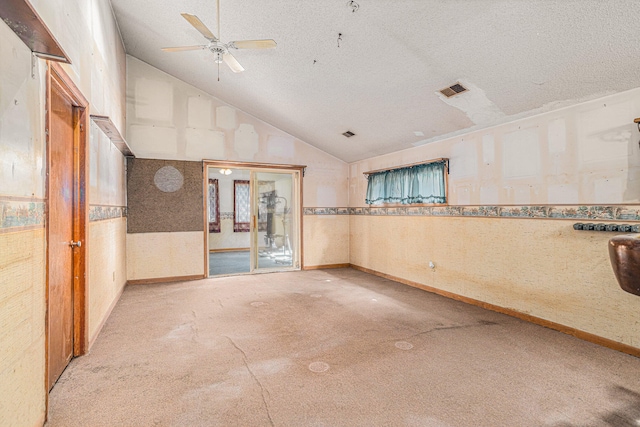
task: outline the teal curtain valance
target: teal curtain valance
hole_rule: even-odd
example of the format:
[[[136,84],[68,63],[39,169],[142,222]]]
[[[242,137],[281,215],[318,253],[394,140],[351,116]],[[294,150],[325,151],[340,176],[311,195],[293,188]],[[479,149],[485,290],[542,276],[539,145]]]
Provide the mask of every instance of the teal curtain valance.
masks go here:
[[[368,175],[368,184],[366,198],[366,203],[370,205],[393,204],[446,204],[445,172],[446,166],[446,160],[407,167],[373,173]]]

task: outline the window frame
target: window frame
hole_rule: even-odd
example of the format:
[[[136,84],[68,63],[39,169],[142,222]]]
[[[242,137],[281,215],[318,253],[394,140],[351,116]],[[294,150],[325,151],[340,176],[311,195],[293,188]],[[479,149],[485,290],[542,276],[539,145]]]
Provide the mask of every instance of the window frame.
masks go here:
[[[248,196],[248,200],[250,200],[250,180],[234,180],[233,192],[234,200],[233,206],[234,212],[233,219],[234,223],[233,232],[250,232],[250,219],[251,215],[249,215],[249,221],[243,222],[238,221],[237,197],[238,187],[246,185],[249,192]]]
[[[221,233],[220,209],[219,186],[218,179],[213,179],[209,178],[208,183],[208,209],[207,213],[208,215],[209,233]],[[211,191],[212,187],[214,189],[215,193],[213,202],[215,205],[214,221],[211,221],[211,212],[212,208]]]
[[[449,158],[439,158],[427,161],[420,162],[389,168],[374,170],[363,173],[367,180],[367,189],[365,192],[365,204],[371,208],[404,207],[424,207],[445,206],[449,206],[448,182],[449,168]],[[433,164],[435,163],[442,163],[444,169],[443,171],[444,197],[446,201],[443,203],[382,203],[378,204],[366,203],[366,194],[368,193],[369,181],[370,175],[381,173],[385,173],[403,169],[413,168],[411,167]]]

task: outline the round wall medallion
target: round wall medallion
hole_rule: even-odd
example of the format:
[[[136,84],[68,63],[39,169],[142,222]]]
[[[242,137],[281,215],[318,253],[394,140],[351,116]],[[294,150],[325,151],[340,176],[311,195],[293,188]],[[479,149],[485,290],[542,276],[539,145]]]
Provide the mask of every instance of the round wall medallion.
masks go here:
[[[182,188],[184,180],[182,173],[173,166],[164,166],[157,171],[154,177],[154,183],[157,188],[162,191],[169,193],[174,192]]]

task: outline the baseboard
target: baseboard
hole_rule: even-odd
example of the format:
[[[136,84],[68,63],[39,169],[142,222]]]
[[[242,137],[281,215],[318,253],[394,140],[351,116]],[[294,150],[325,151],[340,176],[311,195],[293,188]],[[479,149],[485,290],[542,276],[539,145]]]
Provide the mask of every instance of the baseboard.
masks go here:
[[[209,253],[228,252],[250,251],[250,248],[246,247],[248,248],[233,248],[213,249],[209,249]]]
[[[631,346],[571,327],[540,318],[508,308],[502,307],[471,298],[463,296],[450,292],[384,273],[356,265],[350,264],[351,268],[367,273],[388,279],[455,300],[520,319],[535,324],[567,334],[586,341],[640,358],[640,348]]]
[[[126,285],[138,285],[149,284],[164,283],[175,282],[188,281],[202,279],[206,278],[206,275],[198,274],[200,275],[177,276],[157,278],[142,279],[128,280]]]
[[[339,264],[327,264],[321,265],[307,266],[303,266],[302,270],[308,270],[327,269],[348,268],[352,265],[348,263],[341,263]]]
[[[121,297],[123,293],[127,283],[125,283],[121,288],[116,296],[110,305],[105,315],[101,321],[98,327],[94,336],[90,337],[87,349],[87,353],[89,353],[95,341],[99,335],[107,320],[110,316],[113,310]]]

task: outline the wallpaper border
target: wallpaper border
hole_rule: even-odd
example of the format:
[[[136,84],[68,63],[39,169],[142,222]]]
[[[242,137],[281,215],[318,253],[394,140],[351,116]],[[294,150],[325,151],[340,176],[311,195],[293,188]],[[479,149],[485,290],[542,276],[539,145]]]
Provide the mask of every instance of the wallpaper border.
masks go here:
[[[336,207],[304,208],[304,215],[362,215],[385,216],[426,216],[449,217],[478,217],[501,218],[533,218],[556,219],[595,220],[611,220],[640,221],[640,205],[578,206],[455,206],[389,207],[354,207],[346,208]]]
[[[89,210],[89,221],[94,222],[112,219],[117,218],[122,218],[126,217],[127,213],[127,208],[123,206],[96,205],[90,205]]]
[[[16,197],[4,196],[0,196],[0,230],[4,232],[43,227],[45,223],[45,200],[43,199]]]

